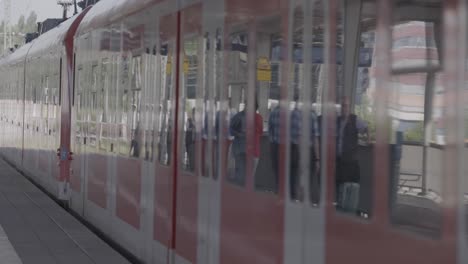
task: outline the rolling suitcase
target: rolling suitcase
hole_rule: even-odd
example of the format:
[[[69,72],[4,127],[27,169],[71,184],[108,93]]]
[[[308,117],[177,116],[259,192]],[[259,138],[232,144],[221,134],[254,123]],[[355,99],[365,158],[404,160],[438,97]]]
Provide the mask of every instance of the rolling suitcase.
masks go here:
[[[356,212],[358,208],[360,191],[360,186],[358,183],[346,182],[340,186],[339,194],[339,199],[338,204],[341,209],[347,212]]]

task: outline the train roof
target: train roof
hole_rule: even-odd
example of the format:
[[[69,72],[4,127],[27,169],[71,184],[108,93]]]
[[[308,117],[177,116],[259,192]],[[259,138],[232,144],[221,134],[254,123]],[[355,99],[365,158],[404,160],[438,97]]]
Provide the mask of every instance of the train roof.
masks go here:
[[[59,25],[55,28],[43,34],[36,39],[31,42],[24,45],[12,53],[0,59],[0,67],[2,66],[16,64],[20,62],[24,62],[26,58],[31,58],[38,57],[49,52],[56,52],[51,48],[58,46],[64,46],[64,42],[67,34],[76,22],[85,15],[87,10],[68,19]]]
[[[31,49],[28,54],[28,58],[33,58],[37,56],[40,56],[45,53],[49,51],[53,47],[63,45],[66,35],[73,24],[76,20],[81,14],[72,17],[65,21],[55,28],[49,31],[42,35],[38,38],[33,41]]]
[[[138,11],[143,9],[148,6],[159,3],[165,0],[102,0],[95,4],[88,13],[85,17],[80,24],[77,34],[78,35],[84,34],[93,30],[99,28],[109,25],[122,18],[130,15]],[[169,1],[175,1],[173,0],[166,0]]]
[[[0,66],[10,65],[19,63],[20,62],[24,62],[25,57],[27,56],[28,52],[32,45],[32,43],[28,43],[28,44],[22,46],[16,50],[12,53],[0,59]]]

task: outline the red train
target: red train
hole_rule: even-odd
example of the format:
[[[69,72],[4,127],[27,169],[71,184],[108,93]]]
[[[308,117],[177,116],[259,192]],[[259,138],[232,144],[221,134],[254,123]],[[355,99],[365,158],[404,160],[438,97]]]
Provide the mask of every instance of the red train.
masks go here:
[[[406,1],[372,0],[341,1],[307,0],[103,0],[0,60],[0,133],[1,153],[73,210],[144,263],[327,263],[468,263],[467,177],[465,140],[468,136],[466,74],[466,2],[461,0],[410,0]]]

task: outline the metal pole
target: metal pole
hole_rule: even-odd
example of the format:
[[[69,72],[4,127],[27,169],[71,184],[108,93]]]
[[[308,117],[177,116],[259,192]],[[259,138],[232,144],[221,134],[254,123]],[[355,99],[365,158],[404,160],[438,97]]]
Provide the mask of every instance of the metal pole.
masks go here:
[[[74,15],[78,14],[77,5],[77,0],[74,0]]]

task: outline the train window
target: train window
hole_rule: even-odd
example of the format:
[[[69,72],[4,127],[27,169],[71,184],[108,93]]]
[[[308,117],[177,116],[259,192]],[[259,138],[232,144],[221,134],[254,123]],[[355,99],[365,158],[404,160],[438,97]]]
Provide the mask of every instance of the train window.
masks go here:
[[[230,38],[231,44],[230,52],[228,58],[228,99],[230,104],[229,119],[228,124],[230,136],[230,143],[228,152],[227,175],[228,182],[241,186],[245,186],[246,163],[247,159],[246,154],[246,139],[245,108],[247,80],[247,33],[242,32],[232,34]]]
[[[42,78],[43,97],[42,104],[42,130],[44,134],[48,133],[48,114],[49,108],[48,110],[49,98],[49,92],[50,94],[49,87],[49,78],[50,77],[46,76]]]
[[[31,85],[32,99],[32,103],[35,104],[36,104],[38,100],[37,95],[36,85],[32,84],[34,85]]]
[[[213,118],[214,110],[212,104],[213,100],[212,83],[210,83],[210,76],[206,68],[208,67],[210,59],[213,59],[208,54],[210,47],[209,39],[209,35],[210,34],[206,33],[203,39],[203,43],[202,47],[203,51],[202,57],[200,60],[201,68],[202,84],[201,84],[203,103],[201,119],[202,129],[202,149],[203,153],[202,157],[204,157],[202,160],[202,175],[206,177],[211,177],[213,170],[212,171],[214,161],[213,142]]]
[[[253,170],[255,189],[264,192],[277,193],[279,180],[279,134],[280,128],[279,110],[280,90],[280,77],[282,70],[283,63],[281,53],[283,43],[281,32],[281,18],[277,16],[258,21],[256,32],[256,45],[247,49],[256,49],[255,84],[256,89],[254,128],[252,154],[254,161],[254,166]]]
[[[320,131],[318,118],[321,113],[320,104],[322,90],[319,81],[324,69],[323,65],[321,61],[305,61],[304,58],[310,58],[315,51],[324,50],[316,43],[322,43],[319,36],[323,36],[323,32],[320,26],[324,23],[322,16],[304,17],[303,7],[299,6],[294,9],[292,44],[291,47],[293,74],[290,80],[291,84],[290,95],[292,99],[290,106],[289,146],[290,162],[288,166],[289,172],[289,195],[292,200],[302,200],[306,190],[308,190],[308,197],[313,205],[318,205],[320,197],[320,181],[319,166],[320,156],[319,141]],[[313,7],[315,11],[323,7],[321,2],[317,1]],[[304,33],[311,31],[315,39],[315,43],[311,37],[304,37]],[[305,27],[303,23],[317,25],[311,28]],[[314,15],[321,13],[314,11]],[[312,19],[307,21],[303,19]]]
[[[230,135],[224,131],[221,126],[221,113],[226,110],[221,108],[222,102],[224,96],[223,91],[222,70],[223,72],[223,55],[222,42],[221,40],[222,36],[222,32],[221,28],[217,28],[216,33],[214,37],[214,42],[209,42],[207,47],[214,49],[213,53],[215,57],[213,61],[214,63],[210,68],[215,76],[213,77],[214,83],[213,91],[214,89],[215,106],[216,112],[214,118],[214,134],[215,138],[214,149],[214,164],[215,164],[213,177],[216,179],[220,176],[220,169],[224,163],[222,158],[225,157],[221,154],[223,144],[221,142],[226,142],[226,138]]]
[[[147,84],[144,99],[146,102],[146,113],[145,146],[145,159],[150,161],[154,161],[154,153],[155,131],[155,107],[157,104],[158,99],[156,97],[156,84],[157,78],[155,73],[156,69],[157,59],[156,53],[156,48],[151,49],[147,48],[151,51],[145,55],[146,66],[145,68]],[[152,38],[149,33],[147,38]]]
[[[387,112],[392,128],[390,138],[389,183],[389,203],[391,220],[392,224],[403,230],[433,237],[440,237],[442,218],[442,212],[441,208],[444,152],[444,142],[437,142],[437,138],[444,133],[444,126],[441,118],[444,114],[444,88],[442,82],[442,72],[440,59],[441,17],[439,4],[424,7],[424,12],[407,12],[412,9],[419,10],[419,6],[414,6],[410,3],[398,2],[395,7],[395,13],[393,30],[391,55],[392,61],[392,75],[388,101]],[[401,39],[409,38],[418,43],[407,43]],[[433,14],[429,22],[423,14]]]
[[[53,99],[52,97],[53,105],[55,106],[59,105],[59,86],[57,86],[52,88],[53,90]],[[54,75],[54,85],[60,85],[59,80],[60,82],[60,78],[59,75]]]
[[[376,1],[365,1],[359,10],[348,9],[351,14],[345,16],[340,12],[338,18],[336,60],[337,67],[336,106],[335,145],[336,149],[335,176],[335,204],[338,211],[366,218],[371,216],[373,188],[373,169],[375,122],[375,107],[373,103],[375,99],[375,93],[369,89],[369,72],[373,72],[375,66],[373,62],[375,43],[376,15]],[[359,16],[359,23],[354,23],[350,17]]]
[[[87,84],[89,97],[86,99],[90,100],[88,102],[89,110],[88,114],[89,116],[87,132],[88,143],[88,147],[97,147],[98,143],[97,132],[98,125],[97,122],[99,122],[98,118],[99,112],[98,114],[99,108],[99,96],[101,93],[98,89],[99,82],[98,81],[99,76],[98,73],[98,66],[96,62],[91,65],[90,77],[88,85]]]
[[[185,39],[183,44],[184,54],[184,62],[182,71],[184,88],[183,98],[186,100],[183,106],[184,110],[184,123],[183,138],[184,142],[181,160],[183,169],[189,171],[195,171],[195,153],[196,129],[195,121],[197,88],[198,83],[199,59],[198,53],[199,47],[198,38],[196,37]]]
[[[76,115],[76,119],[81,121],[82,120],[83,120],[82,114],[82,110],[84,106],[84,102],[83,91],[82,92],[84,73],[83,75],[83,70],[82,66],[78,66],[76,74],[76,84],[75,82],[76,90],[76,95],[75,99],[77,107]]]
[[[158,159],[161,164],[166,165],[171,165],[173,122],[173,107],[172,102],[174,86],[175,72],[175,46],[173,42],[167,42],[161,44],[160,59],[161,79],[159,95],[160,99],[159,104],[160,111],[159,109],[158,142]]]

